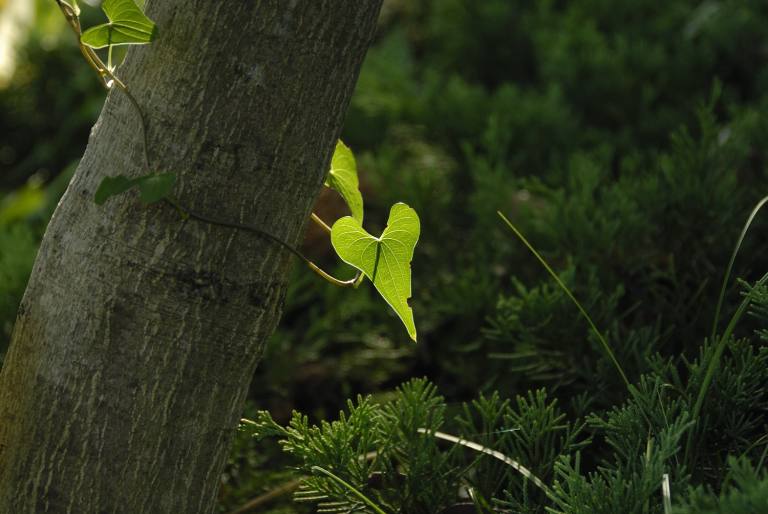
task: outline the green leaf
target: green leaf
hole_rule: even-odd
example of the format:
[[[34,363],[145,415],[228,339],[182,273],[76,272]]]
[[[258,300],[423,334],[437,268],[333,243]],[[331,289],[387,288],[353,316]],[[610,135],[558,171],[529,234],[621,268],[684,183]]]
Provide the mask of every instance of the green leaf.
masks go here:
[[[363,201],[362,196],[358,188],[359,184],[355,160],[351,150],[338,140],[332,160],[331,168],[325,183],[327,185],[340,193],[349,207],[353,217],[362,225],[363,220]]]
[[[160,199],[167,195],[172,189],[175,184],[176,178],[176,173],[170,172],[159,174],[154,172],[149,174],[132,179],[129,179],[121,174],[115,177],[105,177],[100,184],[94,196],[94,200],[96,204],[101,205],[109,198],[123,193],[136,186],[139,186],[141,193],[139,200],[144,203],[151,203]]]
[[[129,179],[122,174],[113,178],[108,176],[103,179],[98,188],[94,196],[94,200],[96,204],[100,205],[104,204],[109,197],[121,194],[139,184],[134,180]]]
[[[342,217],[333,226],[331,236],[332,243],[341,259],[363,271],[371,280],[379,292],[399,316],[405,325],[411,338],[416,342],[416,332],[412,311],[407,302],[411,295],[411,273],[410,264],[420,231],[420,223],[416,212],[405,204],[399,203],[392,207],[386,228],[378,240],[366,232],[354,217]]]
[[[176,174],[171,172],[161,174],[153,173],[134,180],[140,180],[139,186],[141,193],[139,201],[143,203],[151,203],[161,199],[167,195],[174,187],[176,179]]]
[[[114,45],[127,44],[140,44],[152,42],[159,34],[156,25],[143,14],[134,0],[105,0],[102,7],[111,23],[90,28],[83,33],[81,39],[82,43],[96,49]]]

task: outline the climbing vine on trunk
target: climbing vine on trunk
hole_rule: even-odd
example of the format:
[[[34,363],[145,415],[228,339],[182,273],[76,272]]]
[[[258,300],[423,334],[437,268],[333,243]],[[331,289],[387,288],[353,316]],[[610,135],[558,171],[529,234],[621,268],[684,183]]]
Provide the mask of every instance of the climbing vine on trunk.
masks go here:
[[[79,19],[80,10],[75,0],[71,5],[63,0],[56,0],[77,38],[81,51],[107,88],[118,87],[128,98],[138,114],[141,124],[145,175],[129,178],[121,174],[114,177],[104,177],[94,196],[95,204],[103,205],[110,197],[122,194],[136,187],[141,191],[139,202],[152,203],[163,199],[176,208],[183,221],[191,217],[203,222],[250,231],[267,238],[287,249],[325,279],[339,286],[357,288],[366,274],[384,299],[395,311],[404,323],[410,337],[415,341],[417,337],[412,311],[407,301],[411,296],[411,277],[410,264],[420,232],[419,218],[415,211],[401,202],[392,207],[387,226],[379,239],[362,229],[363,211],[363,200],[359,190],[356,164],[352,152],[340,140],[337,144],[325,184],[339,192],[354,216],[341,218],[330,229],[314,212],[311,218],[330,233],[332,243],[340,258],[358,270],[354,279],[341,281],[324,272],[296,249],[280,238],[255,226],[214,218],[186,208],[171,194],[177,180],[174,172],[158,173],[153,171],[149,157],[149,146],[146,121],[143,111],[124,83],[115,75],[111,57],[113,47],[117,45],[152,43],[159,34],[156,25],[143,14],[134,0],[106,0],[102,6],[110,22],[82,32]],[[108,64],[104,64],[94,50],[108,48]]]

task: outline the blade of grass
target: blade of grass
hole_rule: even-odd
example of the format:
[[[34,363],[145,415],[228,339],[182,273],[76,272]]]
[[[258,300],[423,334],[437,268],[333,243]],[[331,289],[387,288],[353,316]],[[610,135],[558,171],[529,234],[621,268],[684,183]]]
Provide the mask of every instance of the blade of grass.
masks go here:
[[[663,498],[664,514],[672,514],[671,494],[671,490],[669,480],[669,475],[665,473],[663,476],[662,487]]]
[[[322,472],[340,484],[348,489],[366,503],[372,508],[379,514],[386,514],[380,508],[369,499],[349,484],[329,471],[325,470],[325,469],[318,466],[314,466],[310,469]]]
[[[692,421],[696,422],[705,396],[715,368],[719,359],[727,344],[739,320],[751,302],[751,298],[748,296],[744,300],[732,319],[720,340],[710,363],[699,393],[692,415]],[[692,437],[689,435],[686,445],[685,457],[685,461],[688,462]],[[758,285],[764,285],[768,280],[768,273],[757,282]]]
[[[721,307],[723,302],[726,289],[731,270],[737,254],[747,231],[760,208],[768,201],[768,196],[766,196],[755,206],[742,231],[735,247],[725,275],[723,282],[719,299],[717,305],[714,321],[711,340],[715,340]]]
[[[474,442],[459,438],[455,436],[437,431],[433,431],[422,427],[417,430],[420,433],[431,435],[437,438],[452,442],[492,456],[504,462],[514,468],[540,488],[550,497],[554,499],[556,495],[542,481],[527,469],[514,460],[502,453],[491,449]]]
[[[744,459],[749,452],[756,446],[762,443],[764,439],[768,438],[768,435],[765,435],[753,443],[739,456],[737,460]],[[726,490],[731,476],[733,472],[733,468],[730,468],[726,474],[721,487],[722,490]],[[759,470],[765,457],[766,453],[768,450],[768,446],[767,444],[762,457],[755,472],[759,477]]]
[[[475,491],[473,487],[469,487],[468,490],[471,499],[474,505],[477,514],[485,514],[481,505],[477,497],[476,496]]]
[[[645,463],[646,461],[646,469],[648,466],[650,461],[652,441],[651,443],[651,437],[650,426],[649,431],[647,442],[646,457]],[[643,507],[643,514],[647,514],[650,509],[650,499],[647,499]]]
[[[533,253],[576,305],[590,324],[594,332],[601,342],[611,358],[628,387],[630,384],[623,370],[608,346],[605,340],[594,324],[592,320],[577,300],[576,300],[568,289],[537,252],[524,237],[502,213],[498,212],[499,215],[523,242]]]

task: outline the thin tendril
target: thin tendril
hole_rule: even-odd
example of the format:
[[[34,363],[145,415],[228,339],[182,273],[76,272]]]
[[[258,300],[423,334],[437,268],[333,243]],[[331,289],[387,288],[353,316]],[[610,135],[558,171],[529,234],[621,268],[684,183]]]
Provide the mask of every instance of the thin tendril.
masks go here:
[[[166,198],[169,202],[190,217],[209,223],[232,228],[252,231],[277,243],[284,247],[305,263],[314,271],[327,280],[339,286],[356,288],[362,273],[359,269],[354,279],[346,281],[341,281],[331,276],[318,267],[302,254],[287,243],[277,237],[254,226],[240,223],[227,221],[202,215],[185,207],[169,194]]]

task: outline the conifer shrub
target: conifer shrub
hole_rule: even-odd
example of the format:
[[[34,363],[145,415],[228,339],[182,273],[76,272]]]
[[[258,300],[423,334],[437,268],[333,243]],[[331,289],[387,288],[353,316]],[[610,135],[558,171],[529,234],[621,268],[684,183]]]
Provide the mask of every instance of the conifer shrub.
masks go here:
[[[619,513],[626,512],[671,512],[671,491],[675,491],[676,513],[704,507],[706,512],[730,512],[731,505],[743,505],[743,512],[762,512],[765,508],[766,473],[759,472],[767,454],[765,412],[768,407],[768,346],[755,350],[747,340],[732,340],[728,347],[731,355],[717,363],[700,417],[692,420],[693,405],[715,353],[714,346],[705,342],[697,360],[674,363],[657,354],[648,360],[651,370],[628,388],[628,400],[600,415],[594,413],[572,424],[543,390],[517,398],[515,407],[495,394],[464,405],[463,412],[450,423],[445,416],[446,404],[427,380],[413,380],[398,388],[396,398],[381,406],[359,396],[356,405],[351,402],[337,421],[310,427],[307,417],[296,412],[288,427],[278,425],[265,410],[259,413],[257,421],[244,420],[243,430],[260,438],[279,435],[283,449],[297,457],[293,469],[305,477],[295,499],[317,502],[321,512],[447,512],[471,499],[478,511]],[[600,446],[605,457],[596,472],[582,470],[582,451],[590,446]],[[746,293],[756,306],[754,313],[764,316],[768,304],[768,289],[759,285]],[[446,425],[459,438],[446,445],[440,440]],[[503,462],[491,449],[507,457]],[[748,463],[760,462],[756,469]],[[768,340],[765,329],[760,336]]]
[[[307,417],[295,411],[288,426],[279,426],[265,410],[258,413],[257,421],[243,420],[242,430],[257,437],[280,436],[282,448],[296,458],[291,469],[303,476],[295,500],[317,502],[320,512],[423,512],[518,512],[608,513],[655,512],[765,512],[768,475],[762,467],[768,450],[765,413],[768,407],[768,346],[755,347],[749,340],[732,338],[727,341],[728,355],[715,350],[723,341],[704,341],[695,360],[664,358],[658,353],[646,358],[649,371],[627,386],[627,399],[620,405],[570,421],[543,389],[517,397],[515,406],[495,393],[463,405],[463,411],[451,421],[446,418],[446,402],[426,379],[414,379],[398,388],[395,397],[381,406],[360,395],[337,420],[310,427]],[[744,307],[752,306],[751,314],[768,322],[768,274],[754,286],[746,285]],[[585,450],[603,457],[596,471],[585,470],[581,461]],[[768,342],[768,329],[758,331],[761,341]],[[694,403],[703,397],[702,409]]]

